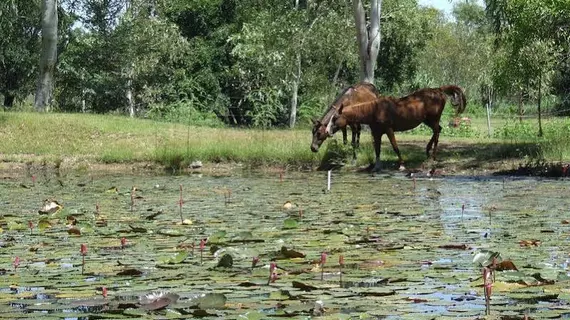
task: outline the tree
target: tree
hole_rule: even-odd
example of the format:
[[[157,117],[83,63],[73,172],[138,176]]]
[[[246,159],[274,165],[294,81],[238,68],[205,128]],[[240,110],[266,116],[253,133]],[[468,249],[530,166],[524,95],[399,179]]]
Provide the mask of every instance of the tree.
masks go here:
[[[365,11],[361,0],[353,0],[353,6],[357,38],[361,67],[361,74],[360,79],[365,82],[374,83],[374,73],[381,39],[380,26],[380,20],[382,0],[371,0],[370,17],[370,24],[367,29]]]
[[[40,15],[41,6],[40,1],[20,0],[4,1],[0,2],[0,29],[2,33],[0,37],[0,93],[4,98],[3,104],[4,108],[8,109],[12,107],[17,97],[25,97],[33,90],[35,75],[37,68],[40,48],[39,43],[40,28],[36,17]]]
[[[57,0],[43,0],[42,7],[42,46],[39,64],[39,72],[36,92],[34,105],[37,111],[48,111],[53,102],[54,84],[54,75],[57,57],[58,23],[57,4]]]
[[[521,107],[524,97],[538,98],[538,108],[540,108],[540,97],[543,92],[542,87],[552,88],[553,79],[558,75],[563,74],[570,48],[570,29],[567,22],[570,18],[570,3],[563,0],[557,0],[546,2],[538,0],[487,0],[487,13],[491,20],[497,37],[497,71],[494,81],[497,87],[503,92],[517,96]]]

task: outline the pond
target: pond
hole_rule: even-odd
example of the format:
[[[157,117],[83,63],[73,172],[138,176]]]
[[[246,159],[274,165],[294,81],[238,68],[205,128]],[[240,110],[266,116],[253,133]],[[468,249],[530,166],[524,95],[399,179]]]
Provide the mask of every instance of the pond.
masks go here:
[[[570,317],[569,247],[570,229],[570,179],[557,180],[491,177],[449,177],[412,179],[400,173],[373,175],[333,171],[331,189],[327,191],[327,172],[297,172],[271,173],[239,171],[223,174],[152,175],[104,174],[67,174],[63,176],[46,173],[4,175],[0,183],[0,202],[2,210],[0,248],[0,318],[85,319],[169,318],[182,320],[190,317],[248,319],[323,317],[328,318],[422,319],[471,318],[484,317],[485,309],[481,270],[473,261],[474,254],[487,250],[500,253],[503,260],[511,260],[518,270],[496,271],[490,305],[493,318],[507,319]],[[60,204],[48,213],[38,213],[45,203]],[[322,252],[327,253],[323,268],[320,263]],[[274,276],[269,276],[274,261]]]

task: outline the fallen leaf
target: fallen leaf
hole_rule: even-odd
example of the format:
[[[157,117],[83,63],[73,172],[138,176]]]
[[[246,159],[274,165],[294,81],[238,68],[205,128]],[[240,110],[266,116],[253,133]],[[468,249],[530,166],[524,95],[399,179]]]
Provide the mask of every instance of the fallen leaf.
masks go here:
[[[519,271],[511,260],[504,260],[497,264],[496,269],[497,271],[501,271],[512,270]]]

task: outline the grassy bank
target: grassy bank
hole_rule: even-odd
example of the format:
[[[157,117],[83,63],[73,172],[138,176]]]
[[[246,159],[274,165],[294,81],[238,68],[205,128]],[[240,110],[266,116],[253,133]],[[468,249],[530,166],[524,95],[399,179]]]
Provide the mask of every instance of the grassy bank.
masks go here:
[[[0,113],[0,153],[3,161],[18,162],[40,162],[57,163],[67,159],[105,163],[137,162],[141,161],[156,162],[168,167],[183,167],[195,160],[206,162],[239,162],[248,165],[306,166],[317,167],[326,152],[339,152],[345,155],[350,154],[346,148],[334,143],[326,142],[320,152],[315,154],[310,151],[311,133],[309,128],[293,130],[267,130],[196,127],[109,115],[13,113]],[[565,139],[570,133],[570,121],[556,120],[545,123],[545,137],[539,138],[529,132],[529,126],[505,123],[495,127],[495,138],[487,138],[485,122],[475,118],[471,127],[462,131],[445,128],[440,141],[440,158],[450,162],[470,162],[470,166],[491,161],[532,161],[538,159],[549,161],[566,161],[570,159],[570,149]],[[406,161],[412,165],[420,165],[425,159],[424,147],[432,133],[424,128],[408,133],[398,133],[397,138]],[[366,164],[373,159],[373,151],[369,132],[363,132],[358,164]],[[391,163],[396,159],[385,136],[384,138],[382,160]],[[341,141],[341,135],[337,134],[336,140]]]

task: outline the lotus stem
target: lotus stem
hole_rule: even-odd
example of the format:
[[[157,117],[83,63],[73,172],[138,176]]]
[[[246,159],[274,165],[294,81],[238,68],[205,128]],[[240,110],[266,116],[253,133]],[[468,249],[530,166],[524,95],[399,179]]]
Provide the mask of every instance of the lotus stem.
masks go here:
[[[183,219],[182,212],[182,207],[184,202],[183,199],[183,189],[181,184],[179,185],[180,195],[179,200],[178,205],[179,203],[179,211],[181,222],[182,225],[184,221]]]

